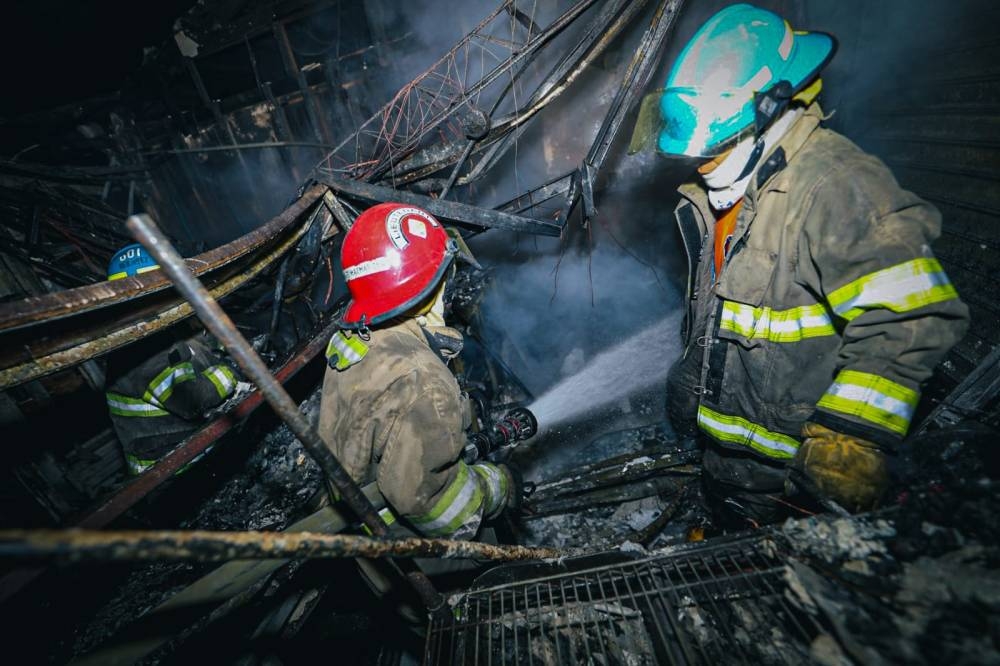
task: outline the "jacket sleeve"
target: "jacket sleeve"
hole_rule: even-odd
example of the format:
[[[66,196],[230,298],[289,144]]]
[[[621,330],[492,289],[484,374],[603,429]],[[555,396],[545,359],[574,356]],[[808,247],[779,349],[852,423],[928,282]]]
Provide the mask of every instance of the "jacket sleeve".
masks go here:
[[[236,390],[237,378],[233,370],[205,345],[195,339],[176,344],[167,355],[167,364],[150,382],[144,398],[150,398],[169,412],[186,419],[197,419],[207,410],[219,405]]]
[[[462,412],[458,397],[445,387],[431,386],[420,393],[395,421],[390,431],[389,439],[377,467],[377,479],[380,490],[397,513],[425,536],[461,539],[471,539],[475,537],[483,520],[499,513],[505,507],[508,488],[506,476],[494,465],[487,463],[467,464],[459,458],[466,440],[462,425]]]
[[[940,234],[940,215],[934,207],[899,187],[889,170],[877,158],[866,156],[837,166],[820,179],[806,197],[807,215],[799,248],[798,269],[807,283],[820,294],[843,330],[836,375],[819,400],[811,420],[838,431],[893,447],[906,434],[919,400],[921,386],[952,346],[964,336],[968,325],[968,310],[929,247]]]

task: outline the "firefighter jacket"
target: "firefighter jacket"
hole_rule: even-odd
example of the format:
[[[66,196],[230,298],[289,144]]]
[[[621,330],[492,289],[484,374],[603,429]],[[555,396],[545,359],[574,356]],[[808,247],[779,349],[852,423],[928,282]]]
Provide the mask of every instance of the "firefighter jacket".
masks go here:
[[[236,374],[222,359],[222,354],[213,351],[203,342],[196,337],[177,343],[134,364],[118,362],[111,364],[119,366],[107,389],[106,398],[113,426],[123,447],[129,469],[134,474],[139,474],[171,450],[189,434],[200,426],[204,412],[219,405],[235,392],[237,384]]]
[[[719,444],[780,462],[793,457],[799,445],[801,428],[807,420],[891,447],[905,436],[918,403],[921,383],[967,329],[968,312],[929,246],[941,230],[938,210],[899,186],[885,165],[840,135],[821,127],[822,111],[812,104],[763,162],[744,197],[726,259],[718,276],[713,275],[714,219],[702,186],[684,185],[675,213],[690,264],[684,353],[702,356],[697,413],[698,428]]]
[[[397,516],[418,532],[426,536],[465,539],[474,538],[483,520],[494,517],[505,507],[510,481],[498,466],[487,463],[466,464],[460,457],[466,440],[468,414],[457,382],[436,349],[460,347],[461,334],[447,327],[422,327],[412,318],[389,327],[372,330],[367,342],[356,333],[338,332],[332,337],[327,352],[329,364],[324,381],[318,432],[354,480],[362,485],[375,481],[393,512],[380,511],[387,523],[392,524]]]

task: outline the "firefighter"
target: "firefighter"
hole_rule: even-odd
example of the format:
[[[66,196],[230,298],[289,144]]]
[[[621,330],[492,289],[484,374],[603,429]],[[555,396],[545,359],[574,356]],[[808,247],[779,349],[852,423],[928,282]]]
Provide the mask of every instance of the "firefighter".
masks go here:
[[[886,458],[906,436],[920,397],[920,386],[967,329],[968,312],[929,246],[941,233],[938,210],[899,186],[885,164],[823,125],[824,113],[815,99],[823,84],[819,73],[835,52],[835,39],[825,33],[797,31],[776,14],[743,3],[719,11],[698,30],[675,62],[664,89],[647,97],[641,108],[630,152],[649,145],[664,154],[692,158],[699,164],[696,181],[682,186],[675,215],[689,260],[688,303],[683,354],[668,379],[668,411],[676,430],[705,440],[704,469],[706,488],[718,509],[744,526],[778,519],[783,488],[830,499],[853,511],[873,508],[887,485]]]
[[[444,324],[443,292],[459,248],[439,222],[425,210],[396,203],[382,203],[363,212],[346,235],[341,252],[343,272],[352,298],[338,321],[342,330],[333,335],[327,349],[328,366],[323,385],[319,433],[353,478],[363,486],[374,481],[390,507],[380,513],[388,524],[426,536],[461,539],[475,539],[483,523],[496,517],[518,497],[516,475],[508,466],[482,462],[469,465],[460,459],[472,415],[447,364],[462,348],[462,334]]]
[[[236,391],[239,377],[208,334],[199,334],[180,341],[164,341],[161,337],[140,341],[114,354],[109,360],[106,399],[114,429],[122,445],[129,472],[134,475],[142,473],[201,425],[204,413],[222,403]],[[158,269],[156,263],[140,244],[124,247],[114,255],[108,269],[108,280],[116,280]]]

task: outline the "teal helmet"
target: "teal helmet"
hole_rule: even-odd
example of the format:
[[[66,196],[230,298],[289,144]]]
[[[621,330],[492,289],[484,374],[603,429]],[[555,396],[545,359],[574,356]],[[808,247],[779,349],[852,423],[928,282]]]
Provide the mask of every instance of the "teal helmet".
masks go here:
[[[785,108],[790,100],[812,82],[836,50],[836,40],[826,33],[796,31],[783,19],[774,13],[746,4],[737,4],[724,9],[713,16],[699,29],[682,51],[669,74],[665,88],[658,92],[658,105],[644,103],[633,141],[644,131],[646,144],[655,139],[655,148],[663,154],[709,157],[719,154],[752,131],[759,133]]]
[[[120,249],[113,256],[108,266],[107,277],[109,281],[121,279],[150,271],[160,267],[141,244],[131,244]]]

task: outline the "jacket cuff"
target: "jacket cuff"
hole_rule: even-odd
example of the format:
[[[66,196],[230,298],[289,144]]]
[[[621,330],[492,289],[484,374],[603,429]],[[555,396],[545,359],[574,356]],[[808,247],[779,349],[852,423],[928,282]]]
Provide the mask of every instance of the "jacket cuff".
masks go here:
[[[826,427],[836,432],[866,440],[878,445],[880,449],[889,452],[895,452],[899,447],[903,438],[878,427],[861,424],[817,408],[807,420]]]
[[[506,472],[498,466],[490,463],[475,463],[471,468],[478,476],[482,482],[484,502],[484,517],[488,520],[495,518],[506,506],[511,484]]]

